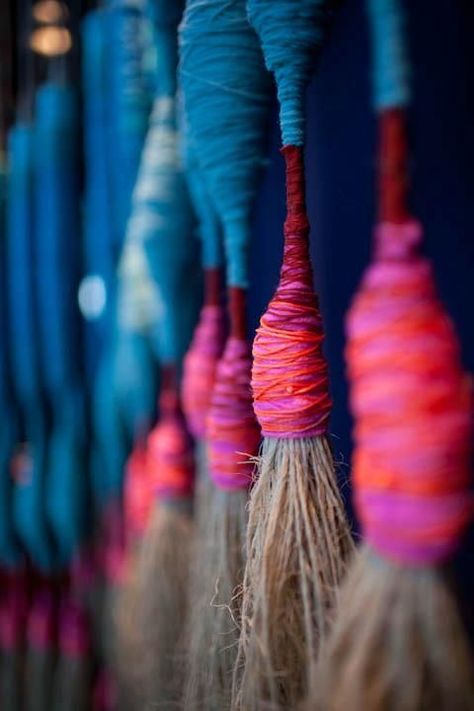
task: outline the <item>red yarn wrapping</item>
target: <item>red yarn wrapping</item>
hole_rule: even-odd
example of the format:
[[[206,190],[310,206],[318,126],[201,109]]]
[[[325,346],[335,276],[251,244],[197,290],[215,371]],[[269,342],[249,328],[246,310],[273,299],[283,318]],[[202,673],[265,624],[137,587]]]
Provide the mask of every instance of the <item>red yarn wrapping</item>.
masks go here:
[[[206,271],[206,303],[201,311],[199,322],[194,332],[193,340],[185,357],[183,367],[182,396],[183,408],[189,428],[194,437],[204,439],[206,432],[206,419],[210,404],[211,393],[213,389],[217,364],[223,350],[226,332],[226,324],[225,311],[220,302],[219,292],[218,270],[212,269]]]
[[[253,410],[250,384],[251,362],[251,354],[245,335],[245,291],[235,287],[230,289],[229,298],[232,331],[217,369],[215,383],[207,422],[209,446],[209,472],[216,486],[223,489],[239,489],[248,487],[251,481],[254,467],[252,459],[257,454],[260,441],[260,430]]]
[[[285,240],[283,261],[279,284],[274,296],[260,322],[253,345],[252,386],[255,412],[265,437],[298,438],[318,436],[326,432],[331,406],[328,384],[327,364],[322,351],[324,334],[322,320],[313,286],[313,279],[310,261],[308,240],[309,226],[305,210],[303,153],[300,147],[288,146],[281,150],[286,160],[287,188],[287,216],[284,228]]]
[[[142,536],[146,528],[153,501],[151,483],[147,468],[147,455],[146,448],[141,443],[137,443],[134,448],[127,462],[124,489],[124,498],[126,529],[127,537],[134,540]]]
[[[160,398],[160,420],[148,437],[147,446],[147,469],[153,491],[162,499],[190,497],[193,491],[194,473],[194,461],[192,443],[180,411],[179,398],[175,387],[165,387]]]
[[[380,199],[379,218],[381,222],[404,223],[408,218],[408,211],[406,205],[407,183],[407,152],[406,119],[404,110],[400,108],[386,109],[380,116],[379,123],[380,142],[379,155],[379,193]]]

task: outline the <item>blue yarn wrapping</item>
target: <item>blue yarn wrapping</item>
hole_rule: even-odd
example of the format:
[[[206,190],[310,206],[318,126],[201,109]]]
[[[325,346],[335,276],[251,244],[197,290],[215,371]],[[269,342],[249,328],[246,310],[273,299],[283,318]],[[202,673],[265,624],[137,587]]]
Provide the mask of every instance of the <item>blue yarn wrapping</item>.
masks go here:
[[[10,471],[10,462],[14,449],[16,438],[15,420],[10,383],[11,382],[9,358],[7,344],[7,323],[6,304],[7,300],[6,285],[7,268],[5,251],[6,223],[5,205],[6,199],[6,174],[3,165],[0,165],[0,333],[4,335],[0,340],[0,494],[0,564],[7,568],[15,567],[21,560],[22,554],[15,532],[12,514],[12,501],[13,489]]]
[[[48,520],[55,538],[57,550],[57,565],[67,565],[77,551],[85,532],[85,515],[86,499],[84,415],[80,392],[81,352],[79,334],[80,317],[77,304],[77,290],[80,267],[80,210],[78,136],[78,103],[74,89],[66,84],[48,83],[38,89],[36,100],[35,153],[35,212],[38,278],[37,300],[39,307],[40,340],[43,382],[52,410],[52,428],[48,435],[46,458],[48,481],[44,496]]]
[[[109,118],[108,145],[108,161],[113,210],[113,234],[116,260],[121,252],[131,206],[131,197],[137,174],[141,152],[146,131],[150,101],[143,61],[144,40],[143,33],[143,16],[137,4],[121,0],[106,10],[106,29],[108,66],[107,77]]]
[[[306,89],[315,67],[326,32],[327,25],[332,16],[331,3],[326,0],[248,0],[247,6],[249,20],[259,36],[267,66],[275,75],[280,106],[280,123],[283,145],[291,145],[300,146],[304,144],[305,130],[305,99]]]
[[[176,93],[177,41],[177,30],[184,8],[184,0],[148,0],[146,8],[153,27],[156,52],[156,84],[158,94],[162,96],[172,96]]]
[[[198,259],[198,243],[194,236],[194,217],[187,189],[180,151],[176,114],[176,101],[170,98],[162,97],[155,101],[143,157],[142,170],[134,192],[135,203],[134,218],[140,224],[141,238],[149,269],[156,291],[158,311],[150,324],[150,337],[156,356],[163,362],[180,363],[187,349],[197,317],[200,275],[195,266]]]
[[[8,341],[11,359],[13,391],[16,407],[19,413],[22,432],[27,437],[29,445],[28,469],[23,476],[17,476],[13,488],[12,514],[15,530],[34,563],[42,570],[50,572],[54,563],[54,552],[46,518],[44,495],[46,485],[45,446],[46,435],[43,408],[40,394],[39,345],[35,290],[35,277],[37,266],[37,257],[34,241],[33,186],[34,168],[34,132],[32,127],[25,123],[18,123],[11,128],[8,139],[8,151],[10,168],[8,176],[6,230],[8,298]]]
[[[48,83],[38,89],[36,101],[35,152],[35,224],[36,228],[39,320],[43,378],[46,389],[52,397],[63,388],[78,380],[79,334],[79,314],[77,306],[77,296],[80,250],[78,136],[77,113],[77,99],[72,87],[60,84]]]
[[[193,148],[208,191],[223,227],[229,286],[248,287],[247,261],[250,236],[251,214],[266,150],[266,132],[271,93],[271,80],[265,69],[259,42],[246,17],[245,0],[188,0],[180,31],[181,58],[180,71],[184,101],[185,118]]]
[[[17,123],[10,131],[8,139],[8,152],[10,165],[7,188],[7,213],[6,218],[8,298],[9,317],[8,322],[9,329],[8,338],[11,349],[11,362],[14,390],[16,398],[21,404],[37,403],[39,396],[39,357],[37,327],[34,311],[34,266],[36,259],[33,240],[33,144],[34,138],[32,126],[24,123]]]
[[[103,10],[93,10],[86,15],[82,24],[82,71],[85,185],[84,190],[84,220],[83,224],[85,276],[81,286],[85,299],[95,299],[96,303],[85,303],[86,372],[92,382],[99,366],[100,358],[109,337],[114,316],[115,258],[112,234],[112,209],[107,166],[107,97],[105,15]],[[104,300],[102,307],[100,303],[102,296]]]
[[[373,91],[375,108],[380,111],[389,108],[404,107],[410,102],[410,70],[405,41],[405,14],[401,0],[367,0],[371,29],[373,61]]]
[[[201,241],[201,261],[204,269],[219,268],[223,264],[222,233],[221,226],[208,191],[193,148],[185,127],[183,132],[184,144],[184,156],[187,184],[193,207],[198,220],[198,235]]]

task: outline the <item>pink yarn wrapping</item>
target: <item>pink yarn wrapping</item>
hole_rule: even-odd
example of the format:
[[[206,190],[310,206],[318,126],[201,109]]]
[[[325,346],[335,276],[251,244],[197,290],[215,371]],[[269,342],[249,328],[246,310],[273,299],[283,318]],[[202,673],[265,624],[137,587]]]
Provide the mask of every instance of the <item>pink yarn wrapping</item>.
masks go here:
[[[204,439],[206,432],[206,423],[218,360],[221,356],[224,346],[226,331],[226,320],[224,308],[219,305],[205,305],[201,310],[199,322],[195,330],[192,342],[184,361],[182,388],[182,396],[183,408],[189,428],[194,437]]]
[[[223,489],[239,489],[248,487],[252,478],[254,463],[250,460],[257,454],[260,441],[260,430],[253,411],[250,385],[251,357],[250,349],[246,341],[231,335],[227,341],[224,353],[217,367],[216,378],[207,422],[209,443],[208,450],[210,475],[217,486]]]
[[[127,538],[134,540],[140,538],[143,534],[146,528],[152,505],[152,489],[150,477],[147,468],[147,453],[144,446],[137,444],[133,450],[127,462],[124,489],[124,496],[126,531]]]
[[[160,499],[190,497],[193,493],[194,479],[194,460],[192,442],[179,409],[178,398],[175,392],[171,390],[163,393],[160,399],[161,411],[161,418],[150,434],[147,441],[147,467],[152,489]]]
[[[282,151],[286,159],[287,173],[287,216],[284,228],[285,239],[283,260],[278,287],[262,318],[253,343],[252,387],[255,412],[264,436],[289,439],[320,436],[326,432],[332,403],[329,393],[327,364],[322,349],[324,337],[323,325],[317,298],[313,285],[313,278],[309,253],[309,225],[306,214],[304,192],[304,171],[302,148],[287,145]]]
[[[458,343],[453,326],[437,297],[429,262],[415,253],[421,238],[421,226],[411,221],[400,225],[383,223],[376,229],[376,254],[374,262],[367,271],[349,314],[347,323],[348,341],[346,353],[351,386],[351,405],[355,417],[353,471],[356,506],[368,543],[385,557],[407,564],[433,564],[448,558],[456,549],[472,514],[470,459],[472,435],[472,394],[470,384],[462,369]]]

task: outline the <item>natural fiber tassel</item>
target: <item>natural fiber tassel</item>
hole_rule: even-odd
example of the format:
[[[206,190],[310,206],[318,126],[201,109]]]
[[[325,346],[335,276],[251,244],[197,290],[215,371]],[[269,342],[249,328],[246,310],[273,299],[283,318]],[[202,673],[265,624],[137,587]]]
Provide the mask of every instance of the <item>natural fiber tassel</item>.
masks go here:
[[[348,341],[346,350],[352,410],[355,418],[353,468],[355,502],[365,539],[341,592],[338,617],[323,653],[307,710],[341,711],[349,707],[355,711],[417,711],[421,709],[466,711],[474,707],[474,687],[471,655],[463,631],[446,563],[460,545],[461,537],[472,516],[470,462],[472,435],[472,391],[463,369],[455,331],[437,295],[430,263],[418,253],[423,229],[407,212],[407,145],[404,109],[409,100],[408,61],[404,40],[402,5],[396,0],[368,0],[374,59],[374,101],[380,114],[379,183],[379,223],[375,233],[375,253],[350,310],[347,322]]]
[[[203,529],[207,526],[209,507],[212,489],[212,482],[209,476],[206,446],[206,424],[215,378],[217,366],[224,347],[226,331],[226,316],[224,307],[221,302],[221,277],[219,268],[206,268],[204,272],[206,294],[205,303],[201,310],[199,321],[195,329],[192,341],[183,363],[182,395],[183,409],[189,429],[196,442],[196,484],[194,508],[194,514],[196,525],[196,540],[193,547],[197,552],[202,544],[202,537],[207,535]],[[194,604],[194,593],[190,589],[190,603]]]
[[[320,643],[326,632],[328,618],[334,608],[336,591],[345,569],[345,562],[352,551],[353,544],[338,491],[334,466],[326,432],[331,403],[328,390],[327,367],[322,352],[322,322],[313,288],[308,249],[308,224],[305,212],[302,151],[295,146],[283,149],[287,164],[288,213],[285,225],[285,251],[279,286],[261,322],[254,343],[252,381],[254,408],[265,438],[259,461],[258,477],[250,499],[248,539],[248,557],[243,589],[242,626],[239,654],[235,672],[234,707],[242,709],[293,708],[305,692],[308,674],[317,657]]]
[[[244,567],[247,493],[260,438],[259,428],[252,408],[250,384],[251,355],[245,327],[245,296],[248,285],[248,256],[252,233],[252,212],[265,158],[267,127],[271,98],[271,80],[265,69],[257,37],[248,23],[245,0],[188,0],[180,31],[181,60],[180,65],[184,110],[189,140],[211,204],[223,234],[229,304],[231,333],[218,366],[207,426],[208,462],[213,486],[202,531],[203,543],[196,553],[193,581],[197,597],[189,624],[188,671],[184,707],[192,711],[207,709],[214,711],[229,708],[233,668],[236,656],[240,622],[240,599],[235,592],[241,587]]]
[[[175,386],[165,389],[160,398],[160,421],[148,438],[148,469],[157,499],[141,546],[137,572],[139,581],[138,598],[140,605],[136,622],[142,646],[139,662],[143,673],[145,705],[160,704],[167,708],[177,703],[182,693],[182,664],[180,660],[183,653],[181,646],[186,616],[187,591],[190,547],[193,533],[191,506],[194,471],[192,447],[179,407]]]
[[[204,708],[217,711],[229,706],[231,694],[233,668],[235,663],[240,627],[240,597],[237,593],[242,581],[245,562],[245,536],[247,524],[247,492],[254,466],[253,459],[260,441],[260,431],[253,412],[250,389],[251,356],[245,333],[245,307],[243,291],[235,288],[230,291],[232,330],[217,370],[208,419],[208,439],[209,471],[214,484],[207,509],[207,521],[203,522],[203,544],[195,561],[194,580],[198,583],[200,596],[191,615],[190,624],[187,685],[184,706],[191,711]]]
[[[315,680],[314,699],[307,707],[341,711],[349,706],[354,711],[441,709],[472,709],[474,702],[472,663],[444,563],[458,547],[461,534],[471,517],[469,463],[471,435],[471,390],[461,367],[458,344],[452,325],[436,296],[430,264],[416,253],[422,231],[417,223],[409,221],[399,224],[382,223],[376,231],[377,247],[375,261],[366,274],[349,315],[347,357],[352,388],[351,399],[356,422],[355,431],[354,475],[355,499],[366,541],[341,592],[338,618]]]

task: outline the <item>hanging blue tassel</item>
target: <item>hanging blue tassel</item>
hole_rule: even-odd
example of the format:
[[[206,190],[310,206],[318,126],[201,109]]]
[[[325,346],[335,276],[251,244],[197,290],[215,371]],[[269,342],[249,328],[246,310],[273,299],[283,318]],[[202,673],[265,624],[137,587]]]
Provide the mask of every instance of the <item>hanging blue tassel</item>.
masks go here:
[[[4,337],[0,339],[0,490],[0,564],[7,568],[16,567],[22,560],[22,553],[15,533],[12,515],[12,505],[13,485],[10,470],[10,466],[16,440],[16,419],[12,401],[10,365],[7,346],[6,281],[7,270],[5,250],[6,212],[6,174],[4,165],[0,163],[0,332]]]
[[[54,563],[54,551],[46,519],[45,502],[46,477],[45,462],[45,442],[46,436],[43,405],[40,393],[39,361],[36,304],[34,289],[37,262],[33,236],[33,128],[25,123],[18,123],[10,130],[8,148],[10,167],[7,198],[7,234],[9,335],[14,393],[20,417],[21,434],[27,438],[28,444],[21,446],[12,464],[14,481],[13,513],[16,530],[34,564],[44,571],[50,571]]]
[[[60,564],[68,564],[77,551],[84,536],[86,520],[86,491],[84,414],[80,382],[81,360],[77,298],[80,252],[78,134],[78,106],[74,90],[67,85],[48,83],[38,89],[36,100],[35,151],[35,198],[36,242],[38,250],[38,299],[43,381],[52,411],[52,430],[49,438],[47,459],[48,475],[46,502],[48,517],[56,540]]]

